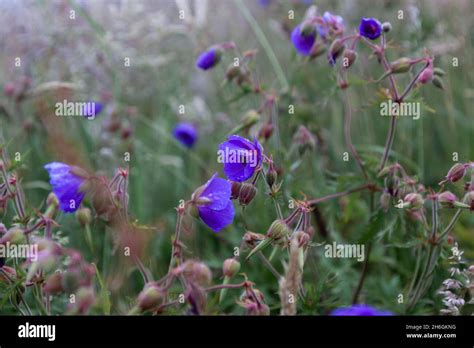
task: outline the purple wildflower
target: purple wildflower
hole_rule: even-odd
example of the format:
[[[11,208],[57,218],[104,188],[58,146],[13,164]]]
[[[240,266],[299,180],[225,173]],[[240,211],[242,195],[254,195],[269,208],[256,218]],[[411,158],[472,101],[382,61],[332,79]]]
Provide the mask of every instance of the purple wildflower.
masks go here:
[[[377,19],[373,18],[362,18],[359,28],[360,35],[367,38],[371,40],[374,40],[378,38],[381,34],[382,28],[381,24]]]
[[[390,316],[393,314],[388,311],[382,311],[368,305],[364,304],[357,304],[350,307],[344,307],[335,309],[331,314],[333,316]]]
[[[173,130],[173,134],[175,138],[179,141],[185,146],[189,148],[192,148],[196,141],[198,136],[197,130],[193,124],[189,123],[180,123],[176,125],[176,126]]]
[[[330,12],[326,11],[322,17],[324,24],[318,25],[317,27],[318,33],[321,37],[325,38],[329,33],[331,29],[340,31],[340,30],[344,29],[344,21],[342,17],[338,15],[334,15]]]
[[[48,171],[50,178],[50,184],[52,185],[54,194],[56,195],[60,203],[60,209],[67,213],[72,213],[78,209],[84,197],[85,193],[81,189],[82,184],[85,182],[85,178],[79,176],[73,173],[74,167],[60,162],[52,162],[45,165],[44,168]]]
[[[262,161],[262,148],[255,137],[253,143],[245,138],[235,135],[229,136],[227,141],[219,145],[219,156],[224,158],[218,158],[224,165],[224,172],[228,179],[233,181],[242,182],[252,177],[255,171],[260,165]]]
[[[94,117],[101,113],[103,107],[102,103],[89,101],[84,106],[82,110],[82,115],[86,117]]]
[[[208,225],[214,232],[218,232],[225,227],[232,223],[234,216],[234,207],[231,200],[231,185],[227,180],[217,177],[217,173],[211,177],[207,183],[196,191],[193,198],[197,207],[200,217],[206,225]]]
[[[297,25],[293,30],[291,34],[291,40],[298,53],[302,55],[310,55],[313,46],[316,40],[316,31],[312,28],[304,28],[303,25]]]
[[[198,57],[196,61],[196,67],[197,67],[203,70],[207,70],[214,67],[220,60],[222,55],[222,51],[218,48],[216,47],[212,47],[207,50],[201,53]]]

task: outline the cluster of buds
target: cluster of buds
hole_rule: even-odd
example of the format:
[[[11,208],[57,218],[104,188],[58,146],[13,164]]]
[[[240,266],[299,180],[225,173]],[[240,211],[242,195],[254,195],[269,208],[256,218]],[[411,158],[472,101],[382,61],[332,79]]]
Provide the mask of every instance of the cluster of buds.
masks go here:
[[[252,284],[248,281],[246,281],[244,287],[244,291],[237,302],[237,304],[245,309],[245,315],[254,315],[258,316],[265,315],[269,315],[270,311],[269,307],[265,303],[264,295],[261,291],[257,289],[253,289]]]
[[[249,205],[257,194],[257,188],[254,183],[246,182],[231,182],[231,199],[238,199],[240,204],[243,206]]]

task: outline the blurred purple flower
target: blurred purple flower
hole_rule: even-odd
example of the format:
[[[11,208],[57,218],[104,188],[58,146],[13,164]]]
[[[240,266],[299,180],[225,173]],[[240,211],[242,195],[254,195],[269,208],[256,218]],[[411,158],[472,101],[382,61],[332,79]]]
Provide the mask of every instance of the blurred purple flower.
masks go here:
[[[371,40],[374,40],[378,38],[381,34],[382,28],[381,24],[377,19],[373,18],[362,18],[359,28],[360,35],[367,38]]]
[[[189,123],[184,123],[184,122],[176,125],[176,126],[173,130],[173,134],[175,138],[185,146],[188,148],[192,148],[196,141],[198,136],[198,133],[196,128],[193,124]]]
[[[227,141],[219,145],[219,155],[223,157],[222,162],[224,166],[223,170],[228,179],[233,181],[242,182],[252,177],[255,171],[260,165],[262,161],[262,148],[255,137],[253,143],[247,139],[236,135],[229,136]]]
[[[60,162],[52,162],[45,165],[44,168],[48,171],[50,178],[50,184],[52,185],[54,194],[56,195],[60,203],[60,207],[64,212],[69,213],[75,212],[79,207],[84,197],[85,193],[81,191],[81,185],[85,182],[85,178],[79,176],[73,173],[72,171],[74,167]]]
[[[198,57],[196,61],[196,67],[197,67],[203,70],[207,70],[214,67],[220,60],[222,55],[222,51],[218,48],[216,47],[212,47],[207,50],[201,53]]]
[[[302,25],[297,25],[293,30],[291,34],[291,40],[298,53],[302,55],[310,55],[313,46],[316,40],[316,30],[312,30],[311,28],[307,29],[302,27]]]
[[[271,4],[271,0],[258,0],[259,5],[263,7],[266,7],[270,5]]]
[[[100,114],[103,109],[103,105],[101,103],[97,102],[89,101],[84,106],[82,111],[82,115],[86,117],[94,116],[94,117]]]
[[[216,172],[202,188],[197,190],[200,191],[195,199],[199,214],[204,223],[210,227],[214,232],[218,232],[228,225],[232,223],[234,216],[234,207],[230,198],[231,196],[231,184],[226,180],[218,177]]]
[[[333,316],[389,316],[394,315],[388,311],[381,311],[375,308],[365,304],[357,304],[350,307],[344,307],[336,309],[330,314]]]
[[[344,21],[342,17],[338,15],[334,15],[330,12],[326,11],[322,17],[323,20],[325,24],[317,26],[318,33],[321,37],[325,38],[328,34],[330,29],[339,30],[344,28]]]

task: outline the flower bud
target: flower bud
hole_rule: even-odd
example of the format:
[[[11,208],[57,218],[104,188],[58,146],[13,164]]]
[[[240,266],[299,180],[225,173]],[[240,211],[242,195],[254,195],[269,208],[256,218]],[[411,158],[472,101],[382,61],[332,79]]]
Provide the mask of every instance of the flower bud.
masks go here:
[[[346,68],[348,68],[353,64],[357,57],[357,53],[354,50],[350,49],[346,49],[345,51],[344,49],[343,62],[343,66]]]
[[[310,58],[313,59],[314,59],[320,56],[326,52],[326,46],[323,44],[318,42],[314,44],[310,52]]]
[[[83,226],[90,225],[92,218],[91,210],[88,208],[82,208],[76,211],[76,217],[81,226]]]
[[[413,210],[417,210],[423,207],[424,202],[423,198],[420,194],[416,193],[410,193],[405,196],[404,201],[407,207]]]
[[[50,295],[54,295],[59,293],[63,291],[62,282],[62,273],[60,272],[56,272],[54,273],[48,277],[43,287],[43,289],[46,293]]]
[[[314,150],[316,147],[316,140],[314,136],[305,126],[301,125],[293,137],[293,141],[298,147],[298,149],[301,156],[306,150]]]
[[[463,199],[464,203],[470,206],[470,209],[471,211],[474,210],[474,191],[470,191],[468,192],[467,192]]]
[[[386,33],[390,32],[392,28],[392,27],[391,23],[387,22],[384,22],[382,25],[382,31]]]
[[[267,232],[267,237],[273,239],[271,240],[277,241],[281,239],[290,235],[291,231],[291,230],[287,223],[282,219],[277,219],[272,223]]]
[[[453,208],[454,206],[454,202],[458,201],[457,200],[457,196],[452,193],[448,191],[444,191],[438,195],[438,200],[441,207],[446,208]]]
[[[260,137],[266,140],[270,139],[273,133],[274,127],[272,123],[267,123],[263,124],[259,132],[259,137]]]
[[[244,206],[250,204],[257,192],[257,188],[254,184],[244,182],[241,186],[239,192],[239,203]]]
[[[248,231],[244,234],[243,239],[244,243],[248,246],[252,248],[253,248],[265,239],[265,236],[262,234],[257,233],[249,231]]]
[[[93,287],[80,287],[77,292],[76,295],[76,313],[81,314],[86,314],[94,304],[96,302],[96,298],[95,293]]]
[[[46,202],[48,206],[52,206],[57,207],[59,206],[59,201],[56,195],[52,192],[48,195]]]
[[[13,227],[5,233],[0,240],[0,244],[5,244],[7,241],[11,244],[25,244],[26,242],[26,238],[23,230],[17,227]]]
[[[228,81],[232,81],[235,78],[241,75],[241,70],[239,66],[235,66],[234,64],[230,64],[226,72],[226,78]]]
[[[201,262],[193,260],[187,260],[180,268],[180,269],[186,279],[191,282],[195,283],[202,286],[210,283],[212,279],[212,274],[208,266]]]
[[[252,109],[253,110],[249,110],[242,118],[241,121],[242,125],[246,128],[249,128],[257,123],[260,119],[260,115],[257,111]]]
[[[240,262],[233,258],[228,258],[230,259],[226,259],[223,264],[223,273],[225,277],[232,278],[240,269]]]
[[[461,163],[457,163],[451,167],[446,176],[446,180],[442,181],[440,184],[445,183],[443,182],[449,181],[453,183],[458,181],[462,179],[464,176],[466,172],[466,165]]]
[[[239,196],[240,189],[242,184],[241,182],[236,182],[232,181],[231,184],[231,199],[237,199]]]
[[[14,268],[7,266],[2,266],[4,267],[0,267],[2,270],[2,272],[0,272],[0,283],[9,284],[10,284],[12,280],[16,280],[17,276],[16,271]]]
[[[15,95],[16,89],[14,84],[10,82],[4,85],[4,93],[7,97],[11,97]]]
[[[141,310],[144,311],[150,310],[156,307],[160,304],[162,300],[164,295],[162,290],[159,286],[154,283],[147,283],[144,288],[141,292],[138,297],[138,305]]]
[[[278,174],[274,167],[273,162],[274,161],[270,162],[268,170],[266,174],[266,180],[269,187],[273,187],[273,186],[277,179]]]
[[[329,48],[328,55],[329,60],[331,64],[334,64],[336,60],[343,52],[345,48],[344,41],[340,39],[335,39]]]
[[[412,60],[411,59],[406,57],[403,57],[396,60],[390,64],[390,72],[394,74],[407,72],[410,68],[412,64]]]
[[[432,81],[433,77],[433,69],[430,65],[429,67],[425,68],[419,76],[417,82],[422,83],[420,84],[425,84]]]

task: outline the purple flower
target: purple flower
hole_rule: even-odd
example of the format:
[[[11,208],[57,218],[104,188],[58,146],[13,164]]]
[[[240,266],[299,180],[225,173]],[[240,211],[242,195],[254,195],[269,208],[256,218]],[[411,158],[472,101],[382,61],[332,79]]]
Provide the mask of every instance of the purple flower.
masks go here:
[[[302,27],[302,25],[297,25],[293,30],[291,34],[291,40],[298,53],[302,55],[310,55],[313,46],[316,40],[316,31],[311,28],[307,29]]]
[[[378,38],[381,34],[382,28],[381,24],[377,19],[373,18],[362,18],[359,28],[360,35],[365,37],[371,40],[374,40]]]
[[[52,185],[54,194],[56,195],[60,203],[60,209],[67,213],[71,213],[77,210],[83,200],[85,193],[81,189],[81,185],[85,182],[85,178],[79,176],[73,173],[72,171],[74,167],[60,162],[52,162],[45,165],[44,168],[48,171],[50,178],[50,184]]]
[[[185,146],[189,148],[192,148],[196,141],[198,136],[197,130],[193,124],[189,123],[180,123],[176,125],[176,126],[173,130],[173,134],[175,138],[179,141]]]
[[[394,315],[388,311],[381,311],[375,308],[365,304],[357,304],[350,307],[344,307],[336,309],[330,314],[333,316],[389,316]]]
[[[328,35],[330,29],[337,30],[345,29],[344,28],[344,21],[342,17],[338,15],[334,15],[330,12],[326,11],[322,17],[324,24],[322,25],[318,25],[317,28],[319,35],[324,38]]]
[[[82,115],[88,118],[90,117],[93,118],[102,112],[103,106],[102,104],[97,102],[89,101],[84,106],[82,111]]]
[[[193,199],[196,203],[200,218],[215,232],[219,232],[223,228],[232,223],[234,216],[234,207],[231,200],[231,184],[226,180],[218,177],[216,172],[206,184],[197,190],[195,194],[198,197],[193,197]]]
[[[242,182],[252,177],[255,171],[260,165],[262,161],[262,148],[255,137],[253,143],[245,138],[235,135],[229,136],[227,141],[219,145],[218,155],[219,155],[218,161],[224,164],[224,172],[228,179],[233,181]]]
[[[198,57],[196,61],[196,67],[197,67],[203,70],[207,70],[215,66],[220,60],[222,55],[222,51],[218,48],[216,47],[212,47],[207,50],[201,53]]]

